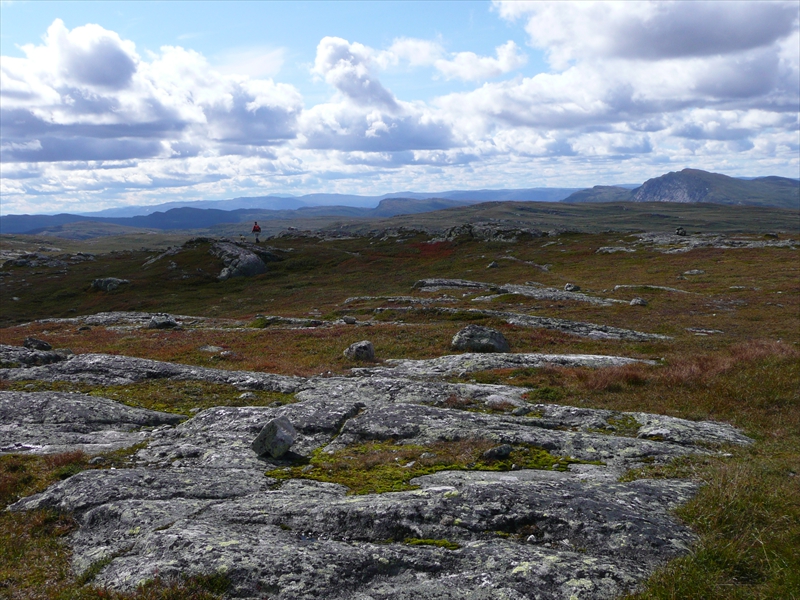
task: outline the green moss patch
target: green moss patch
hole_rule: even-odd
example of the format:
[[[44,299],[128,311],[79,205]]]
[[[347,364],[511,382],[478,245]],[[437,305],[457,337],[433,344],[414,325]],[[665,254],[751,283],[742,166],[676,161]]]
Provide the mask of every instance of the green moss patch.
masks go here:
[[[516,444],[508,457],[496,460],[489,460],[482,457],[485,451],[499,444],[494,441],[483,439],[469,439],[449,442],[437,442],[427,446],[396,443],[392,441],[374,442],[348,447],[330,454],[321,449],[314,452],[306,464],[280,468],[269,471],[267,475],[280,480],[302,478],[344,485],[354,494],[384,493],[410,490],[418,487],[409,483],[413,478],[446,470],[508,471],[514,468],[526,469],[567,470],[570,464],[585,462],[574,459],[555,456],[543,449],[529,444]]]

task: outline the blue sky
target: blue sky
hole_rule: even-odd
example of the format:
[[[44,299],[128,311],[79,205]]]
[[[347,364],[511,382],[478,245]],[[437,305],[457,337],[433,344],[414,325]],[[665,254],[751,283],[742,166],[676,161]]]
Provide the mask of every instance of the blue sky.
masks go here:
[[[739,176],[778,175],[797,177],[800,172],[800,44],[797,2],[309,2],[4,2],[0,2],[1,213],[84,211],[127,205],[272,194],[339,193],[379,194],[404,190],[435,192],[450,189],[570,187],[636,182],[689,166]]]

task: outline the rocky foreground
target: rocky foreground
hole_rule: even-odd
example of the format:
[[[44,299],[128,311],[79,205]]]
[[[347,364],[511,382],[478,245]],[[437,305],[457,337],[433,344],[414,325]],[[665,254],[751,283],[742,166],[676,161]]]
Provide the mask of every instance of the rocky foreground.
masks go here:
[[[420,599],[561,599],[614,598],[629,590],[661,564],[689,550],[695,535],[673,517],[670,510],[692,498],[697,484],[683,480],[618,481],[626,470],[691,454],[713,453],[720,444],[747,444],[751,441],[729,425],[653,415],[527,403],[523,389],[508,386],[446,383],[442,377],[484,369],[565,364],[602,368],[632,361],[624,357],[517,354],[465,354],[426,361],[395,361],[355,370],[352,377],[305,378],[204,368],[100,354],[78,356],[2,345],[0,379],[77,381],[105,385],[160,379],[199,380],[232,384],[244,391],[262,389],[294,394],[295,403],[263,407],[216,407],[181,421],[174,415],[133,408],[96,396],[53,392],[0,392],[0,451],[43,453],[80,449],[93,454],[142,442],[133,468],[87,470],[11,506],[14,511],[47,508],[73,512],[81,527],[70,537],[76,573],[99,570],[93,583],[126,590],[156,576],[225,572],[231,581],[230,596],[239,598]],[[549,452],[564,470],[515,468],[505,471],[449,470],[412,479],[418,489],[390,493],[353,495],[342,485],[301,478],[278,477],[276,473],[301,473],[311,453],[331,453],[365,443],[390,440],[405,445],[487,441],[498,448],[539,447]],[[257,455],[250,445],[265,425],[277,417],[286,417],[297,433],[290,452],[278,458]]]

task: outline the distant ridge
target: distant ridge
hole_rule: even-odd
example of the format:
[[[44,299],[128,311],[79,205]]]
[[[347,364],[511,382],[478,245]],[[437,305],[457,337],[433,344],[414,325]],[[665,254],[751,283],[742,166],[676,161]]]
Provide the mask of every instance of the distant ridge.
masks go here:
[[[679,172],[672,172],[649,180],[639,187],[632,190],[611,186],[599,186],[574,193],[562,201],[566,203],[595,202],[648,202],[707,203],[763,206],[800,209],[800,181],[788,178],[772,176],[755,178],[747,180],[695,169],[685,169]]]
[[[74,223],[100,224],[153,230],[204,229],[224,223],[239,223],[257,220],[266,221],[331,216],[369,219],[390,217],[405,214],[414,214],[464,206],[471,202],[437,198],[420,199],[398,198],[388,198],[380,201],[376,208],[366,208],[347,206],[312,206],[283,210],[267,210],[255,208],[242,208],[230,211],[207,208],[203,209],[186,207],[173,208],[148,214],[129,217],[100,217],[70,214],[48,215],[9,215],[0,217],[0,233],[10,234],[15,233],[36,234],[55,230]]]
[[[177,208],[213,209],[230,211],[245,208],[271,210],[295,210],[307,207],[330,206],[341,206],[367,208],[376,208],[382,200],[391,199],[427,200],[433,198],[458,201],[463,204],[491,201],[539,201],[556,202],[565,198],[580,188],[529,188],[525,189],[473,190],[455,190],[433,193],[407,192],[397,192],[376,196],[364,196],[348,194],[336,194],[316,193],[296,197],[275,195],[247,197],[238,197],[233,199],[198,201],[178,201],[146,206],[132,206],[112,208],[94,212],[75,213],[82,216],[112,218],[141,216]]]

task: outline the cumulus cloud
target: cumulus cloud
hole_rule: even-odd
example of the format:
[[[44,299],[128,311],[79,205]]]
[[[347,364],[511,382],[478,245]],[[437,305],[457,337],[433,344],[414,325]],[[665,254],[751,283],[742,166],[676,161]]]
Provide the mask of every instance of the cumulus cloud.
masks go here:
[[[88,25],[69,30],[57,19],[48,29],[41,45],[24,45],[25,58],[4,57],[0,69],[2,88],[2,162],[44,162],[104,160],[182,156],[204,152],[219,153],[221,147],[208,143],[215,141],[252,146],[264,146],[294,138],[297,117],[302,107],[302,98],[292,86],[267,80],[223,75],[213,70],[201,54],[176,47],[163,47],[160,54],[144,60],[137,53],[134,44],[97,25]]]
[[[796,2],[598,2],[523,2],[496,0],[495,4],[501,16],[510,20],[525,19],[531,45],[546,49],[555,68],[563,68],[574,60],[595,60],[605,58],[652,60],[687,57],[701,57],[734,53],[771,45],[797,28],[798,10]]]
[[[209,59],[188,47],[164,46],[155,53],[139,53],[133,42],[95,24],[69,29],[56,19],[40,43],[22,47],[24,55],[0,60],[0,120],[3,211],[88,210],[93,201],[138,204],[175,199],[318,191],[376,194],[391,190],[556,186],[640,181],[686,165],[737,174],[795,174],[800,166],[800,29],[796,2],[640,2],[634,3],[496,2],[496,13],[524,36],[535,53],[542,49],[551,67],[545,72],[524,71],[528,56],[513,40],[497,46],[491,56],[461,50],[452,53],[443,39],[399,38],[379,49],[333,36],[319,40],[310,76],[331,86],[328,99],[308,107],[296,87],[268,78],[280,74],[285,51],[272,47],[235,49]],[[399,72],[431,79],[431,86],[458,79],[459,90],[424,102],[384,83]]]
[[[382,84],[376,74],[387,57],[364,45],[333,37],[325,37],[318,46],[313,72],[334,87],[337,93],[329,102],[320,104],[305,111],[300,121],[301,147],[313,149],[378,152],[398,152],[410,150],[449,148],[454,142],[448,125],[425,106],[400,101]]]

